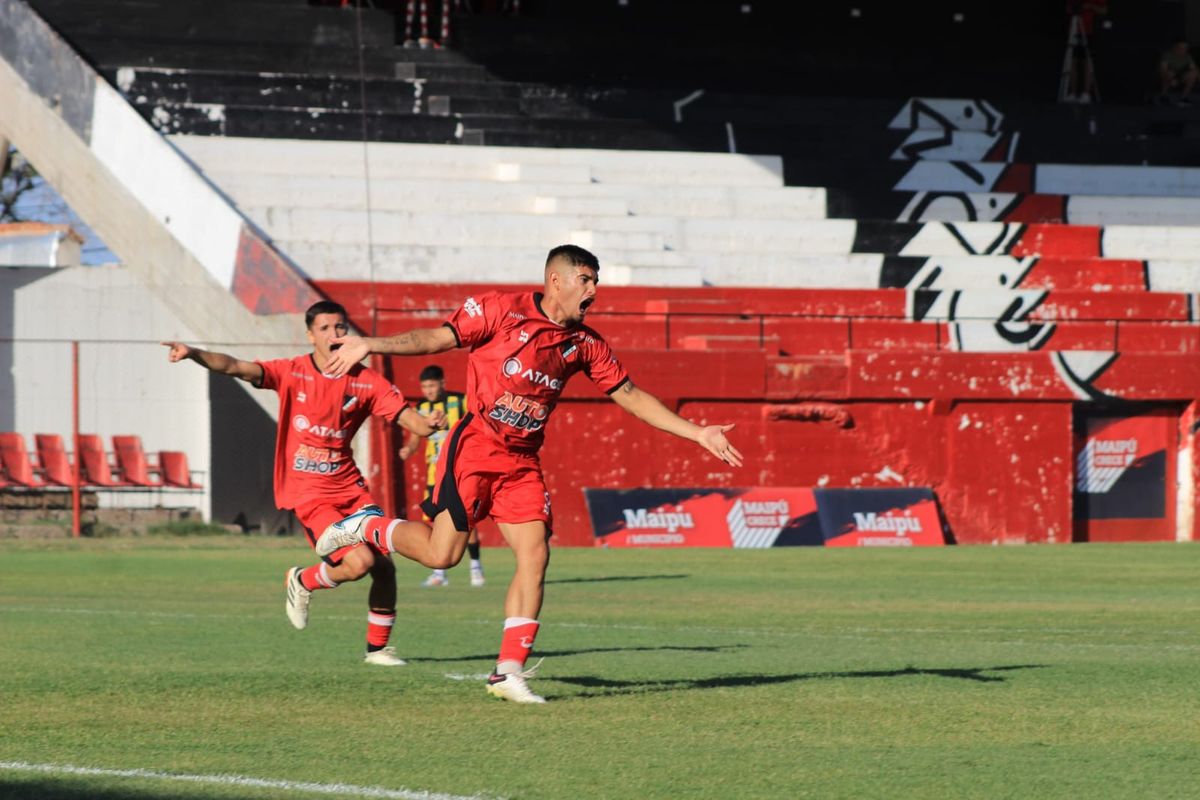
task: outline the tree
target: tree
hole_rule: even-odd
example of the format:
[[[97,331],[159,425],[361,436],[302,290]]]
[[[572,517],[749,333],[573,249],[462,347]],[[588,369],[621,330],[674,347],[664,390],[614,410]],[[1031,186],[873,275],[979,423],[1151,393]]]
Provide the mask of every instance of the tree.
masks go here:
[[[38,175],[33,165],[13,148],[5,147],[5,152],[0,155],[0,223],[22,221],[16,210],[16,206],[21,196],[35,187]]]

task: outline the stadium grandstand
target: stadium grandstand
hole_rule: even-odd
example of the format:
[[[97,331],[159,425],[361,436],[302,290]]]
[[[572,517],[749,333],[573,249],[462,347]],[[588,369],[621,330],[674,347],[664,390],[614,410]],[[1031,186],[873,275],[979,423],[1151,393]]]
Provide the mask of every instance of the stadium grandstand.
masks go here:
[[[722,0],[596,0],[456,3],[449,36],[406,47],[405,3],[284,0],[0,0],[0,144],[29,163],[75,221],[10,215],[21,224],[1,227],[0,370],[0,432],[14,434],[0,492],[27,497],[64,490],[34,438],[61,436],[73,464],[72,394],[78,392],[79,430],[96,436],[114,485],[89,479],[100,506],[195,506],[206,519],[270,533],[295,527],[270,501],[275,399],[199,370],[171,370],[158,341],[179,339],[262,359],[303,350],[302,311],[319,297],[345,304],[357,329],[374,335],[440,323],[474,292],[537,285],[548,249],[573,242],[600,257],[601,295],[588,323],[607,336],[635,379],[691,420],[732,420],[747,466],[741,471],[703,459],[686,444],[647,434],[584,380],[570,385],[543,455],[560,544],[629,543],[714,544],[690,502],[716,492],[733,504],[718,521],[734,546],[813,544],[854,533],[853,543],[910,544],[923,523],[938,544],[1194,539],[1200,384],[1200,115],[1180,93],[1158,96],[1157,56],[1175,38],[1200,26],[1197,4],[1149,0],[1112,9],[1081,46],[1061,3],[726,2]],[[397,465],[394,433],[376,427],[358,444],[375,489],[391,508],[414,510],[426,483],[421,464]],[[410,397],[425,361],[398,358],[379,366]],[[597,512],[609,491],[656,490],[626,503],[603,531]],[[465,384],[465,355],[457,350],[443,359],[451,388]],[[1063,89],[1081,52],[1093,78],[1087,87]],[[847,521],[822,518],[828,497]]]

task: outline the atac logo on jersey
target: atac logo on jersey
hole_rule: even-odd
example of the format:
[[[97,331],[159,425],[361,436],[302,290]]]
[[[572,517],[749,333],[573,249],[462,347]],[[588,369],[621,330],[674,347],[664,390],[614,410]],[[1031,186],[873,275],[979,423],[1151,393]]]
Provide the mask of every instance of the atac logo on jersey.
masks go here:
[[[314,435],[327,438],[344,439],[347,437],[347,431],[332,428],[320,425],[312,425],[306,416],[302,415],[296,415],[293,419],[293,427],[299,432],[308,432]]]
[[[511,357],[503,362],[502,367],[503,376],[510,379],[518,376],[532,383],[544,386],[554,390],[562,388],[562,381],[539,371],[524,368],[522,363],[517,357]]]
[[[482,315],[483,311],[482,305],[472,297],[468,297],[463,306],[463,310],[467,313],[468,316],[473,318]]]

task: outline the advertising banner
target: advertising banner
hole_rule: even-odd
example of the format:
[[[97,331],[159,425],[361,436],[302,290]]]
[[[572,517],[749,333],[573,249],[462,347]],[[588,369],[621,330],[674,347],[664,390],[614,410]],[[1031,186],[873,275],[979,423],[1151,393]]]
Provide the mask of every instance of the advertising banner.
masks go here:
[[[1160,413],[1126,417],[1091,417],[1086,420],[1083,435],[1076,445],[1076,517],[1083,519],[1163,519],[1167,513],[1167,455],[1173,421]]]
[[[616,490],[584,489],[597,545],[616,547],[646,546],[729,547],[765,547],[789,545],[821,545],[823,541],[817,517],[814,495],[811,489],[789,488],[702,489],[673,488]]]
[[[897,489],[816,489],[819,516],[826,546],[848,547],[863,546],[940,546],[946,543],[933,491],[922,488]]]
[[[758,548],[788,546],[884,546],[943,545],[944,539],[935,499],[930,489],[817,489],[790,487],[758,487],[718,489],[686,488],[609,490],[588,488],[584,491],[598,547],[717,547]]]

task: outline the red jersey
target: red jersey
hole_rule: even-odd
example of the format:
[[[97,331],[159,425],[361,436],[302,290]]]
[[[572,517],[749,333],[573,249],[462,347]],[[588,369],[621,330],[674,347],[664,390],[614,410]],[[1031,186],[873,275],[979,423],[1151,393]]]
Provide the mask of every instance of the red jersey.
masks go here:
[[[351,440],[369,414],[394,420],[407,405],[398,389],[373,370],[356,365],[340,378],[330,378],[318,371],[311,353],[288,359],[256,362],[263,368],[262,388],[277,391],[280,399],[275,457],[274,488],[277,506],[289,510],[304,502],[325,497],[333,498],[361,488],[364,481],[353,460]]]
[[[471,409],[489,432],[511,452],[535,454],[542,444],[545,428],[569,377],[583,371],[602,391],[611,394],[629,379],[626,371],[599,333],[584,325],[566,328],[550,320],[541,309],[542,293],[509,293],[491,292],[467,299],[446,324],[455,333],[459,346],[469,348],[467,394]]]

